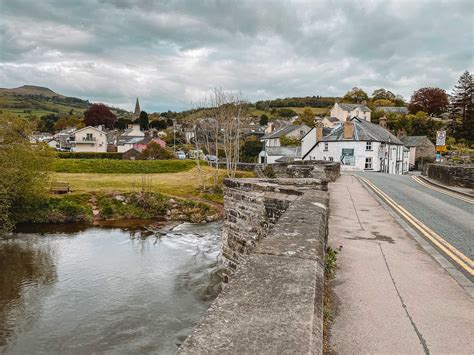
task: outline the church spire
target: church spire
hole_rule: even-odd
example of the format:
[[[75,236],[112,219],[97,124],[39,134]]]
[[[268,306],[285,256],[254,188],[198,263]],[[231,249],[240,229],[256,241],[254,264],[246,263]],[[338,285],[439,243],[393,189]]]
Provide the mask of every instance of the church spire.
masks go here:
[[[137,96],[135,108],[134,115],[138,115],[139,116],[141,111],[139,101]]]

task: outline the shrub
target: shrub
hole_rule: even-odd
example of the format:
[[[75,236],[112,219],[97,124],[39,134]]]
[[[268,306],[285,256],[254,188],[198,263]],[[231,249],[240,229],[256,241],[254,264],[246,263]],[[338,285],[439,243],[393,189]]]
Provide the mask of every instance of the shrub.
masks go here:
[[[186,171],[192,168],[197,164],[192,160],[121,160],[99,159],[56,159],[53,165],[53,171],[67,173],[120,173],[133,174],[162,173],[172,173]]]
[[[62,159],[115,159],[119,160],[123,158],[123,153],[109,152],[98,152],[100,153],[92,152],[60,152],[56,155]]]

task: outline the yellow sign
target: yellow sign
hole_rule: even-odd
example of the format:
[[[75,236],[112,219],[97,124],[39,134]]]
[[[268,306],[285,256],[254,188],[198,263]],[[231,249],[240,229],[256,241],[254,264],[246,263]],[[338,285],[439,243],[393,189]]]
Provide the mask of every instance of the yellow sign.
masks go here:
[[[439,152],[446,152],[447,148],[446,149],[446,145],[441,145],[443,146],[436,146],[436,151]]]

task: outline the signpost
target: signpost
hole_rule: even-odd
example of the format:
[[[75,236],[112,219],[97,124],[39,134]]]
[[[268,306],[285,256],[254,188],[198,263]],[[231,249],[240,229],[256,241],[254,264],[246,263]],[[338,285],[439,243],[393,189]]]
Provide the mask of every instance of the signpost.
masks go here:
[[[441,152],[446,152],[446,131],[444,130],[439,130],[441,131],[437,131],[436,140],[436,153],[437,151],[436,161],[440,161],[440,158]]]

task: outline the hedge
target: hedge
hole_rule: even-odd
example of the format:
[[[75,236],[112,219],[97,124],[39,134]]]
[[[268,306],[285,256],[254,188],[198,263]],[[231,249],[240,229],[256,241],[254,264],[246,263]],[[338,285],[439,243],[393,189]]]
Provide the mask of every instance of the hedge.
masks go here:
[[[53,171],[65,173],[124,173],[128,174],[167,173],[172,173],[186,171],[194,167],[196,164],[194,160],[121,160],[99,159],[56,159],[53,165]]]
[[[117,159],[119,160],[123,158],[123,153],[111,152],[58,152],[58,157],[62,159]]]

